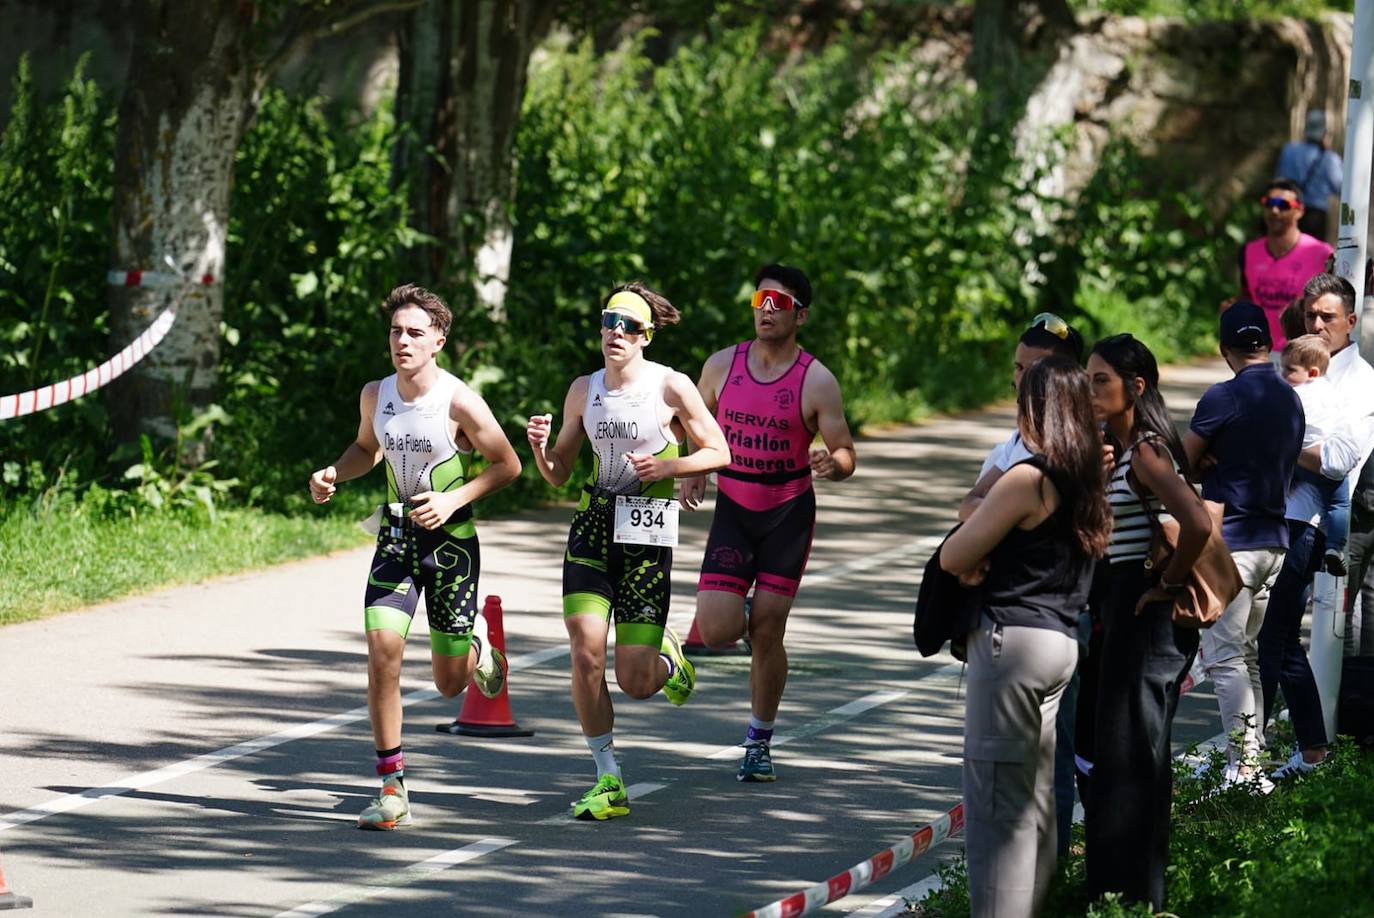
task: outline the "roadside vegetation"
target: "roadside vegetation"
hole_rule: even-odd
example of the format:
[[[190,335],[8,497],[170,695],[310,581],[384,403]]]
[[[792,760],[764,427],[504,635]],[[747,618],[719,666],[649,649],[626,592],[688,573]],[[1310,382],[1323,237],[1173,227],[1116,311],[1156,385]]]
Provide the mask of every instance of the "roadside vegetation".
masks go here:
[[[1175,796],[1164,914],[1200,918],[1283,918],[1294,915],[1374,915],[1374,864],[1364,854],[1374,843],[1374,755],[1344,736],[1333,744],[1328,762],[1309,775],[1281,783],[1267,796],[1246,787],[1217,788],[1225,754],[1214,751],[1210,777],[1194,777],[1194,762],[1179,761],[1175,769]],[[1155,913],[1145,904],[1125,905],[1112,895],[1093,902],[1086,897],[1082,825],[1077,823],[1071,855],[1064,860],[1043,912],[1044,916],[1088,916],[1092,918],[1151,918]],[[969,915],[967,880],[962,859],[941,870],[942,888],[907,906],[910,913],[928,918],[951,918]],[[1287,739],[1271,744],[1272,757],[1282,760],[1293,751],[1290,726]]]
[[[685,323],[655,339],[653,357],[694,375],[709,351],[749,334],[746,293],[756,266],[775,259],[804,265],[818,292],[803,342],[838,374],[854,425],[905,420],[1003,397],[1011,343],[1032,314],[1051,309],[1082,327],[1087,338],[1131,330],[1168,360],[1207,350],[1215,303],[1232,292],[1232,260],[1240,229],[1227,215],[1209,213],[1186,185],[1125,143],[1111,143],[1091,184],[1074,203],[1038,199],[1007,135],[983,124],[977,94],[899,48],[876,50],[844,36],[819,53],[793,60],[770,48],[761,29],[715,27],[656,66],[635,42],[601,55],[588,43],[549,41],[534,61],[517,140],[516,236],[505,320],[496,323],[462,297],[444,363],[484,392],[519,450],[529,414],[558,410],[569,379],[590,369],[600,296],[615,282],[642,277],[682,307]],[[0,425],[0,544],[6,576],[0,590],[0,624],[173,583],[364,541],[353,525],[382,494],[380,475],[343,489],[349,498],[322,511],[307,502],[308,472],[332,460],[357,429],[357,391],[389,370],[379,302],[429,240],[408,226],[406,183],[390,173],[397,128],[386,105],[366,114],[271,89],[238,152],[228,250],[219,398],[211,410],[179,415],[182,432],[209,441],[209,459],[189,464],[174,443],[112,444],[105,400],[119,389]],[[114,106],[78,68],[58,99],[37,99],[25,70],[14,76],[14,102],[0,148],[0,393],[18,392],[86,370],[110,354],[105,278],[109,254]],[[550,497],[530,462],[522,479],[477,510],[488,515]],[[90,552],[70,558],[77,535]]]

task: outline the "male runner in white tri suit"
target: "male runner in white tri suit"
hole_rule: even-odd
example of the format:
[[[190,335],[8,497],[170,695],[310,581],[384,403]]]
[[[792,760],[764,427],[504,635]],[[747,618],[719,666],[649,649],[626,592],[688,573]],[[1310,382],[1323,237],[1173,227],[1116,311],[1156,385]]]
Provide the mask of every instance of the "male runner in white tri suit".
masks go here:
[[[770,263],[757,270],[752,301],[755,337],[712,354],[704,364],[698,390],[724,430],[733,457],[729,467],[718,471],[716,504],[698,586],[696,619],[702,641],[711,646],[729,645],[747,634],[752,644],[750,679],[751,713],[736,779],[747,782],[771,782],[777,778],[770,754],[774,725],[787,679],[788,665],[784,641],[785,629],[810,553],[816,513],[813,476],[839,482],[854,474],[857,452],[844,415],[840,386],[831,371],[799,346],[796,334],[808,317],[812,293],[810,281],[799,268]],[[680,500],[690,511],[697,508],[706,490],[705,476],[683,480]],[[755,591],[746,616],[745,600],[751,587]],[[818,434],[824,446],[812,447]]]
[[[488,639],[485,619],[478,612],[477,591],[480,557],[470,504],[514,480],[522,470],[520,461],[485,401],[464,383],[437,365],[435,359],[445,342],[453,316],[440,297],[414,284],[394,288],[382,306],[390,317],[390,354],[396,373],[362,388],[358,435],[333,464],[312,474],[309,488],[316,503],[327,503],[339,483],[365,475],[384,455],[388,496],[366,587],[364,616],[368,650],[368,704],[382,786],[380,795],[359,815],[358,826],[365,829],[392,829],[411,824],[401,747],[402,708],[399,682],[403,648],[421,592],[425,593],[435,687],[448,699],[460,694],[471,679],[488,698],[499,694],[505,680],[506,662]],[[469,481],[467,474],[474,448],[490,462],[487,468]]]
[[[553,487],[562,486],[571,475],[584,436],[594,445],[594,464],[571,524],[563,570],[563,614],[571,645],[573,703],[598,771],[597,783],[572,806],[575,818],[600,820],[629,814],[628,800],[620,768],[614,757],[612,705],[605,678],[606,646],[611,618],[616,626],[615,673],[620,688],[633,698],[646,699],[661,690],[672,704],[683,705],[694,690],[695,674],[668,622],[672,545],[676,544],[677,507],[673,497],[673,478],[709,472],[728,464],[730,454],[723,434],[688,377],[643,357],[656,329],[679,322],[680,315],[667,299],[642,284],[634,283],[615,289],[603,303],[600,340],[606,368],[574,380],[565,399],[563,422],[555,442],[550,446],[552,415],[531,417],[527,433],[540,473]],[[679,456],[679,445],[685,432],[700,446],[691,456]]]

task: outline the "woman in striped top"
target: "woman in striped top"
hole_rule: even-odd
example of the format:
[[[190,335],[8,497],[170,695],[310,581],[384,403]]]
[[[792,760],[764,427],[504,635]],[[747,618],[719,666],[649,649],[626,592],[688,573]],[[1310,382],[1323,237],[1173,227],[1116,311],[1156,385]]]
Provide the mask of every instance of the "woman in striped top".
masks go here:
[[[1087,363],[1095,414],[1106,435],[1118,445],[1116,465],[1107,489],[1114,520],[1106,598],[1102,610],[1103,631],[1096,715],[1096,749],[1082,754],[1095,760],[1086,811],[1088,885],[1092,896],[1118,891],[1129,901],[1148,901],[1156,911],[1163,908],[1172,786],[1171,729],[1182,682],[1197,651],[1198,631],[1174,627],[1171,616],[1172,600],[1208,539],[1212,521],[1187,479],[1187,459],[1158,387],[1158,366],[1150,350],[1130,335],[1118,335],[1097,342]],[[1177,551],[1161,573],[1145,567],[1150,540],[1148,513],[1174,517],[1181,524]]]

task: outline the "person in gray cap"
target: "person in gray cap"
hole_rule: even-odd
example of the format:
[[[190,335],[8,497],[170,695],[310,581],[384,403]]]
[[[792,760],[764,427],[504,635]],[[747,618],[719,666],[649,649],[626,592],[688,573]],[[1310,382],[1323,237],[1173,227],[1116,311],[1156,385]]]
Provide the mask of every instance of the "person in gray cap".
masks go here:
[[[1322,240],[1327,240],[1329,200],[1333,197],[1339,199],[1342,187],[1343,163],[1340,155],[1327,147],[1327,126],[1325,110],[1313,109],[1307,113],[1303,140],[1284,144],[1275,169],[1275,178],[1289,178],[1300,186],[1305,208],[1298,225],[1301,231]]]

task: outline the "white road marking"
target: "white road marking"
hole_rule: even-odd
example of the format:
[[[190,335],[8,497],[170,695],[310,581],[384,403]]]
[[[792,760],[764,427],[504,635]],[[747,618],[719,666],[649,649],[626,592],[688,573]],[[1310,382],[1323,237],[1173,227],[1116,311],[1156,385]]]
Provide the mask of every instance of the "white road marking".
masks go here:
[[[626,793],[630,800],[638,800],[666,787],[668,783],[657,783],[643,782],[627,786]],[[576,821],[571,813],[570,804],[569,808],[556,816],[539,820],[539,824],[546,825],[554,825],[569,824]]]
[[[334,896],[278,913],[277,918],[302,918],[329,914],[375,897],[391,890],[423,879],[457,865],[472,861],[484,855],[516,844],[516,839],[500,838],[487,838],[464,847],[447,851],[382,877],[368,884],[347,889]]]
[[[83,808],[103,799],[141,790],[290,742],[315,736],[368,719],[368,709],[365,705],[192,758],[165,767],[128,776],[110,784],[55,798],[30,808],[9,813],[0,819],[1,832],[54,815]],[[562,646],[548,648],[516,658],[508,666],[513,671],[519,671],[567,654],[569,648]],[[425,689],[405,694],[401,700],[404,707],[442,697],[436,689]]]
[[[807,585],[811,586],[844,576],[869,570],[901,557],[919,552],[932,552],[942,543],[944,535],[919,538],[897,546],[847,562],[836,564],[817,574],[809,574],[804,578]]]
[[[770,745],[776,747],[819,733],[833,725],[847,721],[867,711],[899,699],[911,693],[912,689],[892,689],[875,692],[835,708],[815,720],[786,733],[775,736]],[[964,664],[954,663],[913,678],[922,680],[957,674]],[[706,757],[713,760],[732,757],[740,754],[743,744],[737,744],[713,751]]]
[[[279,914],[276,918],[301,918],[329,913],[422,878],[433,872],[463,861],[453,860],[438,867],[431,866],[443,858],[468,852],[477,846],[470,846],[419,863],[386,877],[380,882],[354,888],[329,899],[301,906]],[[910,689],[878,691],[836,707],[815,720],[803,725],[787,734],[776,737],[773,745],[780,745],[818,733],[833,725],[847,721],[868,711],[909,695]],[[626,787],[627,796],[632,800],[639,800],[669,785],[663,783],[641,782]],[[575,821],[569,809],[557,815],[539,820],[540,825],[566,825]],[[919,679],[957,674],[963,665],[954,663],[929,672]],[[736,755],[739,746],[729,746],[711,753],[706,758],[719,759]],[[502,843],[462,859],[469,860],[493,850],[514,844],[514,840],[487,840]]]
[[[917,902],[921,901],[931,892],[942,887],[942,883],[938,875],[933,874],[919,881],[880,899],[876,900],[857,910],[846,913],[853,918],[893,918],[907,913],[906,900]]]
[[[10,813],[0,819],[0,833],[52,816],[84,808],[106,798],[119,796],[154,786],[297,740],[313,737],[368,719],[368,708],[364,705],[160,768],[131,775],[109,784],[54,798],[32,807]],[[941,537],[925,537],[849,562],[841,563],[809,577],[808,583],[816,583],[873,568],[896,558],[925,549],[933,550],[941,541]],[[842,706],[810,725],[778,738],[776,745],[814,733],[872,707],[890,702],[901,695],[882,697],[891,694],[879,692],[849,704],[866,706],[847,713]],[[520,671],[568,654],[568,646],[554,646],[510,660],[509,671]],[[440,698],[440,693],[432,688],[404,694],[402,704],[408,706]],[[721,758],[736,754],[734,746],[713,753],[711,758]],[[952,667],[945,667],[935,673],[944,673]]]

